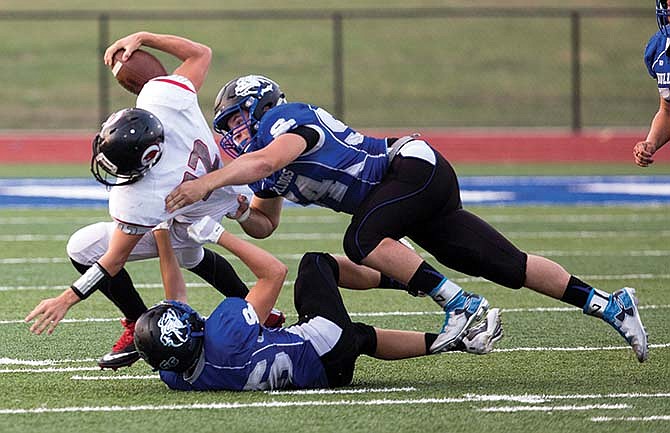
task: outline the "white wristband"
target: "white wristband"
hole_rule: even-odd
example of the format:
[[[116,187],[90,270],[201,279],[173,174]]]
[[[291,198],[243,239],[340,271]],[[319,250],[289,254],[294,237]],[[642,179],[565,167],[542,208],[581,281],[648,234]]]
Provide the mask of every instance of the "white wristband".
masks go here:
[[[240,216],[236,219],[238,223],[242,223],[244,222],[250,217],[251,209],[249,206]]]

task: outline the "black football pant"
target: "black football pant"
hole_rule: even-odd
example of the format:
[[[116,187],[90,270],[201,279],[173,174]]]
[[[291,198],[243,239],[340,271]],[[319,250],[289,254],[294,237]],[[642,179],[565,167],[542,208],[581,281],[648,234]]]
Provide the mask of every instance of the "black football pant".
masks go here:
[[[353,215],[344,239],[344,250],[349,258],[358,264],[385,238],[399,239],[406,236],[432,255],[443,265],[471,276],[480,276],[506,287],[521,288],[525,280],[526,262],[527,256],[490,225],[475,215],[463,209],[457,177],[451,165],[435,150],[436,164],[418,158],[396,155],[383,181],[375,187]]]

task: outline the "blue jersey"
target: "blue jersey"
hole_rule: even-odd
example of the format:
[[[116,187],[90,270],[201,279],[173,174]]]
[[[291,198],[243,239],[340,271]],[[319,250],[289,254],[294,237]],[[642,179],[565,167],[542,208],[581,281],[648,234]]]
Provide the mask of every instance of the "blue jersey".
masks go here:
[[[652,78],[657,80],[660,95],[665,99],[670,101],[670,60],[666,52],[670,44],[670,39],[666,37],[663,33],[659,31],[651,37],[645,50],[644,59],[647,69]]]
[[[386,140],[362,135],[335,118],[322,108],[301,103],[289,103],[277,106],[265,113],[260,122],[258,131],[248,149],[249,152],[264,148],[278,136],[301,126],[308,126],[320,134],[317,144],[281,170],[250,185],[251,189],[262,197],[275,196],[282,196],[291,201],[305,206],[312,204],[352,214],[374,186],[380,183],[387,170],[389,161]]]
[[[241,298],[228,297],[220,304],[205,322],[204,339],[204,355],[189,378],[183,373],[160,371],[160,377],[171,389],[186,390],[259,390],[293,388],[324,388],[328,386],[326,375],[322,362],[311,344],[300,336],[290,332],[286,328],[269,330],[261,326],[253,307]]]

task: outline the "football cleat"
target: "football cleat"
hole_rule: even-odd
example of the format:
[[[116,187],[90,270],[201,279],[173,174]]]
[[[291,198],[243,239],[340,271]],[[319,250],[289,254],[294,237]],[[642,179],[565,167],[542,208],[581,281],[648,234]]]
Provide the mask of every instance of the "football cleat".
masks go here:
[[[503,337],[503,332],[501,316],[499,308],[494,308],[489,310],[484,320],[475,325],[470,328],[461,341],[454,346],[454,350],[461,351],[474,354],[483,355],[490,353],[494,349],[494,344]]]
[[[648,357],[648,337],[641,320],[637,306],[638,301],[635,295],[635,289],[627,287],[625,287],[620,290],[610,295],[608,303],[603,312],[603,319],[617,330],[626,340],[631,346],[636,355],[639,362],[644,362]]]
[[[97,362],[101,369],[110,368],[116,371],[118,368],[130,366],[140,358],[140,356],[135,347],[134,340],[135,322],[132,322],[125,319],[121,319],[121,323],[125,329],[122,335],[117,341],[110,352],[105,355]]]
[[[273,308],[264,323],[263,326],[267,328],[281,328],[285,322],[286,318],[283,312],[275,308]]]
[[[430,346],[431,353],[434,353],[451,350],[465,335],[469,329],[479,322],[487,312],[489,305],[488,301],[482,296],[462,291],[448,302],[444,308],[446,316],[445,321],[437,340]]]

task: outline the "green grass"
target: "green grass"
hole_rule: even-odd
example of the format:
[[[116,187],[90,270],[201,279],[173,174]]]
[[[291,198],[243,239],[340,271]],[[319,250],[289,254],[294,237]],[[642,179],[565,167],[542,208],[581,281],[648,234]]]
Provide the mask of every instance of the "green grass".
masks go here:
[[[511,175],[515,176],[524,175],[663,175],[670,174],[670,164],[664,163],[658,163],[647,168],[642,169],[632,164],[619,163],[607,164],[581,163],[570,165],[558,163],[525,164],[487,164],[455,163],[454,167],[459,175]],[[23,178],[32,177],[36,178],[53,177],[86,177],[90,176],[89,166],[84,164],[1,164],[0,169],[0,177],[11,178]]]
[[[189,431],[362,432],[414,431],[521,432],[668,432],[670,427],[668,420],[593,422],[594,417],[643,417],[668,414],[669,396],[648,396],[668,392],[670,355],[667,292],[668,272],[668,207],[504,207],[479,207],[470,209],[484,217],[525,250],[546,254],[583,279],[607,291],[629,284],[638,289],[642,314],[653,346],[648,363],[638,364],[629,348],[587,351],[579,348],[616,348],[626,344],[609,326],[575,310],[559,310],[564,304],[526,290],[512,291],[441,268],[468,289],[486,296],[494,306],[502,307],[505,332],[497,351],[487,356],[452,354],[395,362],[383,362],[364,357],[359,360],[351,390],[369,392],[315,395],[251,393],[182,393],[168,391],[143,362],[118,372],[90,370],[49,372],[42,369],[95,368],[95,359],[107,350],[119,334],[118,311],[99,293],[72,308],[67,317],[76,321],[62,324],[52,336],[32,336],[21,320],[42,298],[55,296],[78,275],[65,260],[64,248],[67,236],[83,225],[108,218],[105,209],[0,210],[0,268],[3,274],[0,309],[0,375],[3,385],[0,410],[73,408],[71,412],[15,414],[0,413],[1,432],[116,432],[120,431],[157,432],[186,427]],[[289,208],[277,234],[322,233],[323,240],[305,241],[268,239],[257,243],[280,257],[291,269],[278,304],[295,321],[290,283],[295,277],[298,256],[308,250],[342,251],[339,236],[347,225],[347,217],[323,210]],[[376,326],[435,331],[442,321],[432,301],[390,291],[375,290],[363,292],[343,291],[345,303],[357,319]],[[147,304],[162,299],[157,260],[127,265]],[[221,300],[219,294],[188,272],[190,304],[205,314]],[[482,408],[529,407],[534,411],[506,412],[481,412]],[[17,234],[45,235],[46,241],[11,240]],[[556,396],[543,402],[527,402],[528,395]],[[54,361],[53,365],[29,366],[16,361]],[[246,282],[252,275],[230,258]],[[116,411],[84,412],[82,408],[120,408]],[[30,263],[20,259],[54,259],[54,263]],[[266,407],[268,401],[297,406]],[[372,314],[387,312],[415,312],[411,315]],[[625,404],[625,408],[612,410],[603,405]],[[483,396],[508,396],[508,400],[492,398],[486,402]],[[109,319],[101,322],[82,322],[86,318]],[[552,351],[541,348],[569,348],[573,351]],[[236,224],[227,224],[228,229],[239,234]],[[638,398],[611,395],[639,393]],[[196,404],[214,405],[208,409],[192,407]],[[538,408],[562,407],[547,413]],[[576,410],[588,405],[600,405],[588,410]],[[404,388],[396,391],[381,391],[385,388]],[[81,376],[100,380],[76,380]],[[128,410],[141,405],[145,410]]]
[[[570,21],[566,18],[519,17],[509,18],[345,19],[343,24],[344,86],[344,117],[353,127],[546,127],[569,127],[571,123]],[[188,11],[377,9],[473,6],[466,1],[326,1],[302,2],[234,1],[222,3],[209,0],[190,2],[133,2],[126,0],[110,5],[74,0],[58,2],[2,2],[3,10],[181,10],[186,14],[183,20],[160,20],[147,13],[139,20],[110,20],[110,40],[141,29],[183,35],[211,46],[215,54],[207,81],[200,93],[200,104],[209,119],[214,98],[221,85],[236,75],[261,72],[279,81],[290,100],[310,102],[334,110],[332,47],[332,23],[328,20],[234,20],[228,19],[188,20]],[[100,57],[97,52],[98,29],[95,20],[54,19],[50,20],[2,20],[0,36],[5,42],[0,50],[3,57],[0,79],[13,85],[0,88],[0,129],[61,128],[95,130],[99,127],[98,80]],[[642,61],[642,50],[649,36],[656,31],[651,4],[648,17],[584,17],[581,21],[581,50],[583,124],[587,127],[646,127],[658,104],[657,88],[648,77]],[[636,0],[599,1],[587,0],[561,2],[517,0],[504,3],[490,2],[476,7],[516,7],[522,11],[527,7],[640,7]],[[134,97],[117,86],[109,73],[111,109],[134,105]],[[160,56],[170,70],[178,64],[172,57]]]

